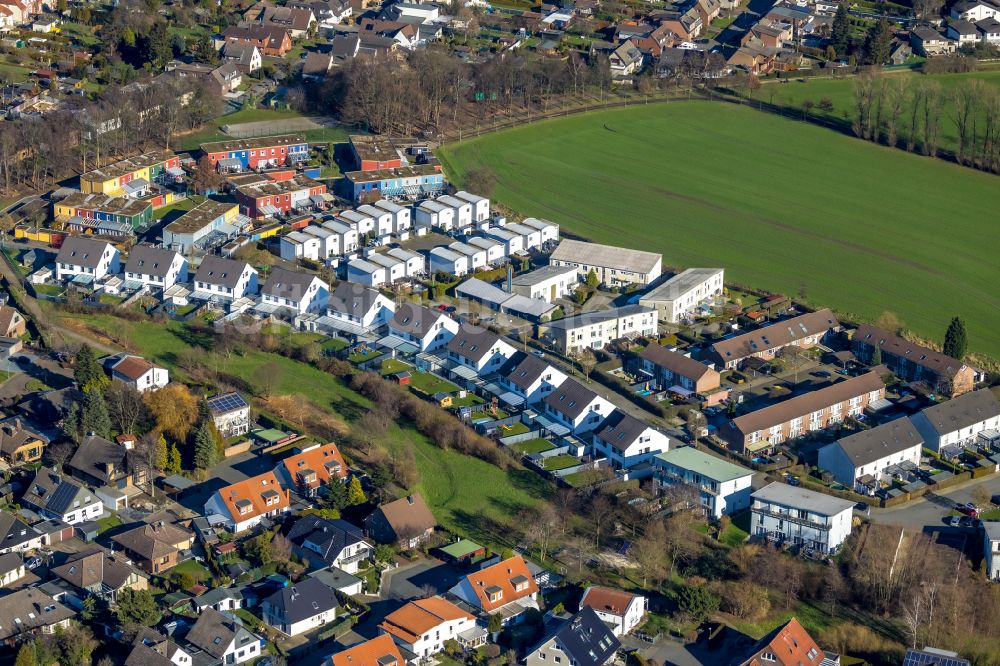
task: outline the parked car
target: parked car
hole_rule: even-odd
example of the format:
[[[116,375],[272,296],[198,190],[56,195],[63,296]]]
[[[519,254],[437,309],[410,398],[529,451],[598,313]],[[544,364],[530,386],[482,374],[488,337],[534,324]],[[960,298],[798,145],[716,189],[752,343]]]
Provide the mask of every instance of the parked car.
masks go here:
[[[957,510],[961,513],[971,517],[978,517],[978,510],[976,506],[971,503],[967,503],[967,504],[957,507]]]
[[[30,557],[25,563],[25,567],[30,570],[37,568],[42,565],[42,560],[38,557]]]
[[[442,312],[446,312],[448,310],[448,306],[444,304],[440,304],[435,307],[435,310]]]
[[[994,505],[1000,506],[1000,494],[996,494],[998,495],[993,495],[990,500],[990,502]]]
[[[866,502],[859,502],[854,505],[854,510],[865,513],[867,514],[870,510],[870,505]]]
[[[814,371],[812,374],[817,377],[823,378],[827,378],[831,377],[831,373],[829,371],[823,370],[817,370],[819,371]]]
[[[960,527],[960,516],[951,516],[948,520],[948,525],[952,527]]]

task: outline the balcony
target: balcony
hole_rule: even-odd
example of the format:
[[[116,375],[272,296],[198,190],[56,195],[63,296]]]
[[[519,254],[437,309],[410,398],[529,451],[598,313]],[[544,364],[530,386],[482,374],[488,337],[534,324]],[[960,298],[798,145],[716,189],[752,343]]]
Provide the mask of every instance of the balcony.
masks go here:
[[[362,549],[353,555],[348,557],[339,559],[339,566],[349,565],[360,561],[369,559],[371,552],[369,549]]]
[[[701,483],[696,483],[679,475],[664,471],[662,474],[662,481],[663,485],[682,485],[698,489],[701,492],[714,496],[719,496],[718,490],[707,484]]]
[[[754,505],[751,512],[757,513],[774,518],[787,521],[796,524],[827,531],[831,529],[831,525],[827,522],[821,522],[805,518],[801,518],[787,512],[784,512]]]

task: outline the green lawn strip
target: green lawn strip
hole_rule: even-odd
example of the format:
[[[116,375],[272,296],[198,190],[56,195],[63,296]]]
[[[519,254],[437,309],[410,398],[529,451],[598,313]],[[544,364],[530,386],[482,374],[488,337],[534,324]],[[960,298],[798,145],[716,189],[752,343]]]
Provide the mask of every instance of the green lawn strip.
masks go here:
[[[520,442],[511,445],[511,448],[525,455],[547,451],[556,448],[554,444],[547,440],[542,438],[536,438]]]
[[[502,437],[513,436],[528,433],[530,428],[522,422],[518,421],[509,426],[500,428],[500,433]]]
[[[724,265],[728,281],[804,297],[811,304],[829,306],[844,314],[872,320],[892,309],[913,332],[940,341],[951,317],[960,314],[967,322],[970,349],[1000,357],[1000,334],[991,314],[1000,308],[1000,295],[990,287],[1000,280],[991,248],[1000,246],[1000,228],[981,213],[1000,205],[997,177],[855,139],[823,128],[736,105],[697,101],[594,112],[539,122],[443,147],[437,153],[450,179],[461,187],[465,172],[480,165],[492,169],[499,183],[491,198],[523,214],[551,219],[568,232],[596,242],[662,252],[665,266]],[[843,279],[845,275],[882,276],[873,290],[871,281]],[[660,155],[684,153],[686,158],[662,163]],[[698,233],[690,233],[689,220],[699,219]],[[816,170],[821,161],[822,178],[818,182]]]
[[[413,371],[413,366],[397,359],[390,359],[392,358],[383,360],[380,370],[380,375],[385,376],[406,371]]]
[[[581,464],[581,460],[574,456],[567,454],[561,454],[544,459],[544,468],[549,471],[556,471],[572,467]]]
[[[429,395],[433,395],[439,392],[451,393],[458,391],[458,386],[431,373],[420,371],[412,373],[411,378],[410,386],[419,391]]]
[[[599,481],[604,478],[603,472],[597,470],[590,469],[573,473],[562,477],[562,480],[572,486],[577,488],[589,486]]]
[[[730,524],[723,532],[719,540],[722,543],[731,547],[737,546],[745,541],[748,536],[748,532],[738,527],[734,524]]]
[[[203,583],[211,578],[211,573],[205,566],[193,559],[188,559],[169,570],[168,575],[172,576],[186,573],[191,575],[197,583]]]
[[[98,527],[98,534],[101,534],[109,530],[122,525],[122,521],[117,514],[110,514],[108,517],[102,518],[97,521]]]

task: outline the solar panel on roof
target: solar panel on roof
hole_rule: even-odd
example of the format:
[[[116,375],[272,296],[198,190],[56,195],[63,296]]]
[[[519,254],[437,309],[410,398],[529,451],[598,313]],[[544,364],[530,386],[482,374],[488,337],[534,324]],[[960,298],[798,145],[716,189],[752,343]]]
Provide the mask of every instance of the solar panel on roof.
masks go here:
[[[230,393],[214,397],[208,400],[209,409],[215,412],[224,413],[248,407],[248,404],[239,393]]]

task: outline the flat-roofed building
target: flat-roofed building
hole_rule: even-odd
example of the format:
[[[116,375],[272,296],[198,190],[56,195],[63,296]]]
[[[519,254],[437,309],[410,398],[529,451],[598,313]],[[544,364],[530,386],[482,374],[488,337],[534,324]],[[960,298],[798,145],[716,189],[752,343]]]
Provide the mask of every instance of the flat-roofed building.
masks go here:
[[[546,323],[539,327],[539,337],[564,353],[575,354],[587,349],[600,349],[616,339],[655,335],[658,331],[655,311],[636,304],[603,311],[590,312]]]
[[[774,482],[752,493],[751,518],[752,535],[774,541],[807,548],[822,553],[835,552],[851,533],[854,502],[788,484]]]
[[[511,282],[511,292],[527,297],[551,302],[559,298],[571,294],[579,283],[576,268],[548,265],[513,278]]]
[[[215,233],[220,239],[232,237],[248,224],[249,220],[239,215],[239,207],[237,203],[222,202],[206,199],[172,222],[168,223],[163,230],[162,247],[186,254],[209,241],[211,236]]]
[[[690,268],[674,276],[640,297],[639,304],[657,309],[660,320],[672,323],[676,323],[701,305],[722,294],[724,283],[724,268]]]
[[[656,253],[567,239],[563,239],[550,257],[549,263],[558,266],[571,266],[577,269],[581,279],[585,279],[592,269],[601,283],[612,286],[631,284],[643,285],[651,283],[661,275],[662,256]]]
[[[688,487],[696,491],[701,505],[709,516],[715,519],[738,512],[749,507],[753,471],[702,451],[692,446],[685,446],[658,454],[654,461],[657,483],[664,488]]]

